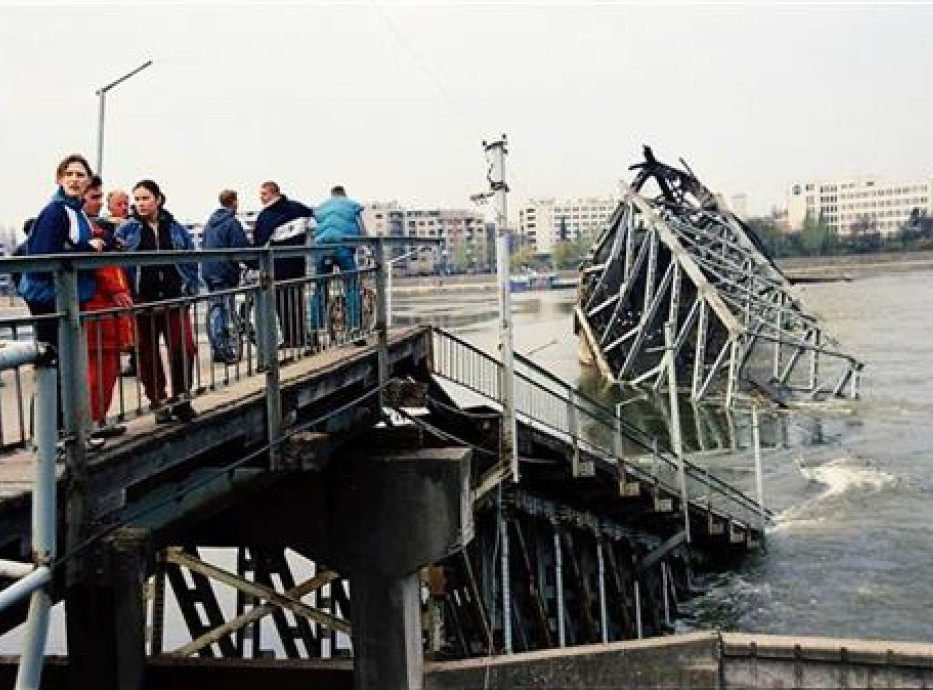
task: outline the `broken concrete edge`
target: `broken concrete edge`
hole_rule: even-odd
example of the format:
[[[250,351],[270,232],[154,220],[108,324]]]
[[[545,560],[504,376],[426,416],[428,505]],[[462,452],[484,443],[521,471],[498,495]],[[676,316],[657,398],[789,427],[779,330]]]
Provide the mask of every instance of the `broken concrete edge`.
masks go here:
[[[608,643],[564,647],[488,657],[473,658],[451,661],[425,662],[425,674],[449,671],[461,671],[526,664],[530,662],[553,660],[568,660],[578,657],[609,655],[647,650],[665,649],[680,646],[691,646],[705,643],[709,644],[711,650],[715,650],[720,641],[720,633],[716,631],[688,633],[674,636],[649,638]]]

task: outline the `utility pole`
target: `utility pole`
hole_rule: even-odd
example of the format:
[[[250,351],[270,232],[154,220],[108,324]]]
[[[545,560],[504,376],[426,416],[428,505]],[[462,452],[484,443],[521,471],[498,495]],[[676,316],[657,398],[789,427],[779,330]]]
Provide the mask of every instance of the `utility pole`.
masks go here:
[[[106,94],[115,87],[153,64],[153,60],[149,60],[110,83],[100,88],[96,93],[99,99],[99,103],[97,143],[97,155],[95,172],[102,177],[103,150],[104,134],[105,108]]]
[[[510,288],[510,266],[507,203],[508,187],[506,183],[505,158],[507,151],[507,139],[505,134],[493,142],[482,142],[489,166],[488,179],[490,190],[485,196],[492,196],[496,215],[496,252],[499,311],[499,343],[502,366],[502,376],[500,382],[500,400],[502,407],[502,431],[501,448],[502,458],[510,463],[512,480],[519,482],[519,470],[516,437],[517,431],[515,414],[513,329]]]

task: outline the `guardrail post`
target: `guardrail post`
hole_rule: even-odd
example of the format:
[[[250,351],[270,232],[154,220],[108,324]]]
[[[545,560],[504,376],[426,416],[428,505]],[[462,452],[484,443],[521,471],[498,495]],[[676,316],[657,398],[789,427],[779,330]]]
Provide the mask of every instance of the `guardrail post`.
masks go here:
[[[666,626],[671,624],[668,584],[668,570],[666,561],[662,560],[661,565],[662,582],[663,604],[665,622]]]
[[[668,351],[667,363],[668,371],[668,383],[669,399],[671,410],[671,445],[677,461],[678,473],[681,492],[681,500],[684,517],[686,543],[690,545],[691,539],[689,505],[689,499],[686,481],[681,432],[676,370],[676,364],[674,354],[674,323],[668,322],[664,326],[665,346]]]
[[[388,341],[389,299],[388,295],[391,267],[387,245],[382,238],[377,238],[376,242],[377,268],[376,278],[377,284],[377,311],[376,320],[377,342],[377,368],[378,382],[380,389],[379,393],[380,413],[384,406],[384,388],[389,376]]]
[[[384,261],[385,265],[385,300],[386,328],[389,329],[392,327],[393,319],[392,296],[393,275],[392,274],[392,260],[388,258],[388,251],[384,256],[380,256],[380,261]]]
[[[634,594],[636,614],[636,629],[637,639],[643,639],[642,611],[641,607],[640,584],[637,575],[634,584]]]
[[[598,576],[598,590],[600,617],[601,643],[608,643],[608,623],[605,578],[605,562],[603,550],[604,546],[604,541],[602,535],[597,535],[597,554]]]
[[[88,481],[86,447],[90,422],[87,391],[87,355],[81,327],[77,272],[70,261],[64,261],[61,268],[55,272],[56,290],[56,311],[63,314],[59,321],[58,337],[61,390],[62,422],[68,437],[66,448],[66,463],[68,471],[66,494],[67,515],[66,548],[70,550],[81,544],[87,525],[87,489]],[[81,566],[79,561],[68,565],[68,585],[80,579]]]
[[[613,452],[614,456],[618,459],[621,459],[622,455],[622,431],[621,410],[622,402],[617,402],[614,407],[614,419]]]
[[[575,400],[575,396],[573,388],[568,386],[567,391],[567,405],[568,427],[572,449],[572,476],[576,477],[581,475],[580,458],[580,453],[578,441],[579,430],[579,426]]]
[[[500,559],[502,594],[503,650],[505,654],[513,654],[513,647],[511,621],[511,604],[509,550],[508,519],[502,511],[500,492],[499,526],[500,530]]]
[[[32,505],[32,545],[33,559],[37,568],[50,565],[55,556],[56,548],[56,480],[55,473],[57,430],[57,373],[54,360],[55,353],[40,350],[40,359],[35,364],[34,375],[37,411],[35,480]],[[30,601],[22,652],[16,680],[15,688],[36,688],[40,686],[51,605],[51,599],[44,586],[33,591]]]
[[[276,442],[280,439],[282,414],[281,407],[280,375],[277,348],[277,319],[275,305],[275,283],[273,250],[269,249],[260,257],[260,278],[257,299],[257,327],[258,339],[261,344],[260,351],[260,358],[265,371],[266,388],[267,433],[269,445],[269,461],[270,469],[280,469],[281,452]]]
[[[756,497],[758,506],[762,545],[765,539],[765,531],[766,521],[765,510],[763,502],[763,479],[761,453],[759,419],[757,405],[752,405],[752,425],[755,467],[756,487]]]
[[[557,605],[557,614],[558,643],[561,648],[566,647],[565,618],[565,607],[563,585],[563,566],[562,551],[560,537],[560,529],[557,523],[552,523],[553,533],[554,556],[555,578],[555,585]]]

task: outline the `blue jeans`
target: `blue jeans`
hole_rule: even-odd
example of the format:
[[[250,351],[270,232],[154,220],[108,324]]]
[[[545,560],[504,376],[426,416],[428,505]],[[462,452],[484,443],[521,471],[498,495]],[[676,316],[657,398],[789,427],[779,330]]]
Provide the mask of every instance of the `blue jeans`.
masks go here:
[[[355,272],[357,268],[355,257],[355,250],[351,248],[339,248],[332,253],[317,256],[315,260],[316,275],[320,277],[326,275],[325,271],[332,270],[328,264],[332,263],[339,267],[341,272]],[[361,308],[359,279],[355,273],[345,279],[347,318],[348,326],[351,331],[359,330],[361,326]],[[323,294],[327,289],[327,281],[322,280],[317,282],[311,305],[311,322],[313,328],[321,328],[326,323],[324,314],[325,304]]]
[[[214,357],[222,359],[233,359],[237,357],[237,349],[233,334],[230,327],[230,313],[234,306],[234,294],[212,297],[209,304],[208,313],[208,336]],[[210,284],[208,289],[213,292],[232,288],[236,286]]]

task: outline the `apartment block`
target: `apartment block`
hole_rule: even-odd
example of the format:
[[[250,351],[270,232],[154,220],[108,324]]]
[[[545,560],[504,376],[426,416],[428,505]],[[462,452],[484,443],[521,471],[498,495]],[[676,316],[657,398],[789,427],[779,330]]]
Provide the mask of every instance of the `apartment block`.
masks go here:
[[[788,224],[792,230],[800,230],[808,213],[815,218],[821,217],[830,228],[841,235],[849,234],[858,223],[867,223],[883,235],[893,234],[905,225],[915,210],[928,216],[933,215],[933,180],[889,181],[870,175],[833,181],[817,181],[794,183],[787,192]]]
[[[396,270],[408,274],[427,274],[439,271],[444,272],[485,271],[494,265],[495,240],[493,228],[487,226],[482,212],[466,209],[436,208],[405,208],[396,201],[388,202],[374,202],[366,205],[363,218],[368,235],[375,236],[440,239],[439,243],[419,250],[416,240],[408,247],[396,247],[392,252],[398,260]],[[410,254],[404,259],[398,258]]]
[[[619,203],[619,198],[614,196],[605,197],[584,197],[560,199],[555,198],[529,199],[519,210],[519,231],[526,243],[531,244],[537,253],[550,254],[557,243],[562,240],[591,239],[604,227]]]

